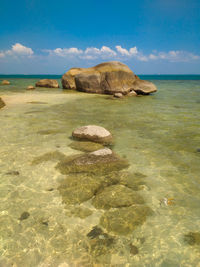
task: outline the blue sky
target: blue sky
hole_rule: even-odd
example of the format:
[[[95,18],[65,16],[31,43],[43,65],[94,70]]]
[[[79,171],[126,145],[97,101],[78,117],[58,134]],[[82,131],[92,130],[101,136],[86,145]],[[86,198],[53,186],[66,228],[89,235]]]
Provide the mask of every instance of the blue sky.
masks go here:
[[[103,0],[99,1],[91,0],[77,1],[59,0],[55,1],[47,0],[0,0],[0,74],[61,74],[73,67],[89,67],[104,61],[118,60],[124,62],[137,74],[200,74],[200,0],[122,0]]]

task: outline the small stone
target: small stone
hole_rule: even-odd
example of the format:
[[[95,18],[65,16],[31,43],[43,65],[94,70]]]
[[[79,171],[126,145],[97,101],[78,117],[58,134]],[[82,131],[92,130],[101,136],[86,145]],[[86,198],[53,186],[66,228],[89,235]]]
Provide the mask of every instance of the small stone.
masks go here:
[[[130,245],[130,253],[133,255],[135,255],[139,253],[139,251],[137,247],[135,245],[131,244]]]
[[[190,245],[192,246],[195,245],[200,245],[200,232],[189,232],[189,233],[184,235],[184,241]]]
[[[198,148],[197,147],[196,152],[200,153],[200,148]]]
[[[27,87],[26,90],[34,90],[35,88],[35,87],[31,85]]]
[[[116,98],[122,98],[123,96],[123,94],[121,93],[115,93],[114,96]]]
[[[3,80],[1,84],[4,85],[10,85],[10,82],[7,80]]]
[[[128,94],[128,96],[137,96],[137,93],[133,90],[131,90]]]
[[[25,211],[25,212],[22,213],[19,219],[19,220],[23,221],[21,220],[26,220],[30,215],[30,213]]]
[[[20,174],[19,171],[9,171],[11,172],[7,172],[6,175],[13,175],[18,176]]]
[[[100,235],[104,234],[103,233],[102,229],[97,226],[93,227],[93,229],[86,235],[91,239],[93,239],[99,236]]]
[[[4,107],[5,105],[4,101],[1,99],[1,96],[0,99],[0,109]]]
[[[46,226],[48,226],[48,222],[47,221],[43,221],[42,224]]]

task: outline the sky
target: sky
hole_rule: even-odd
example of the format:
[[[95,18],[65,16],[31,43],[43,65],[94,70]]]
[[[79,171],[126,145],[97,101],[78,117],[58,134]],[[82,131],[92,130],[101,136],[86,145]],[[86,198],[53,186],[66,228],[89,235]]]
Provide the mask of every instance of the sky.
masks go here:
[[[126,64],[137,74],[200,74],[200,0],[99,0],[78,0],[74,1],[62,0],[53,1],[49,0],[0,0],[0,74],[62,74],[72,67],[90,67],[105,61],[120,61]]]

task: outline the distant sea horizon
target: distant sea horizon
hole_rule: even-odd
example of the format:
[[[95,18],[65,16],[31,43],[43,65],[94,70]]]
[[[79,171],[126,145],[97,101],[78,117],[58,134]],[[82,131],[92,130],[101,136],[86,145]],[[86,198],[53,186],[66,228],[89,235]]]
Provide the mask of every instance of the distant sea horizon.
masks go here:
[[[138,74],[138,75],[141,79],[148,80],[200,80],[200,74]],[[0,79],[13,79],[17,78],[28,79],[32,79],[36,78],[40,79],[44,78],[53,79],[61,79],[62,75],[54,74],[0,74]]]

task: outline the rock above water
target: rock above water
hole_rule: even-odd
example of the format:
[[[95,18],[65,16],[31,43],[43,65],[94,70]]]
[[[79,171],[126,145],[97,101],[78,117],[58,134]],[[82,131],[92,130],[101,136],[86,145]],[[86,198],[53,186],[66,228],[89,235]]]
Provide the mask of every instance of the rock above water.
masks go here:
[[[99,126],[93,125],[86,125],[88,126],[83,126],[76,129],[72,132],[72,136],[80,140],[87,140],[99,143],[108,144],[112,143],[112,136],[110,132],[104,128]]]
[[[3,80],[1,84],[4,85],[10,85],[10,82],[7,80]]]
[[[0,99],[0,109],[4,107],[5,105],[4,101],[1,99],[1,96]]]
[[[97,208],[103,209],[107,209],[121,207],[126,207],[130,206],[134,204],[144,204],[144,200],[143,199],[138,193],[123,185],[110,185],[112,186],[107,187],[101,192],[94,197],[92,204]]]
[[[106,153],[99,150],[99,151],[83,154],[85,155],[79,155],[66,157],[64,160],[57,164],[56,168],[63,174],[76,173],[86,173],[101,174],[105,174],[114,171],[118,171],[122,169],[127,168],[129,165],[128,161],[119,157],[118,155],[114,153],[110,153],[110,151],[106,151]]]
[[[152,93],[157,91],[156,86],[152,83],[147,81],[143,81],[130,70],[128,66],[120,62],[114,61],[110,62],[105,62],[90,68],[72,68],[62,76],[62,84],[64,89],[76,89],[76,90],[90,93],[109,94],[113,94],[120,93],[124,95],[128,94],[132,91],[134,91],[138,94],[147,94]]]
[[[40,87],[53,88],[59,88],[59,85],[57,80],[49,79],[43,79],[41,80],[36,83],[36,87]]]
[[[31,85],[27,87],[26,90],[34,90],[35,88],[35,87]]]
[[[123,94],[121,93],[115,93],[114,96],[116,98],[122,98],[123,96]]]
[[[131,233],[138,226],[143,224],[146,220],[148,216],[152,214],[152,210],[147,206],[141,205],[137,205],[139,206],[133,206],[115,209],[116,210],[110,210],[105,212],[100,219],[100,223],[108,232],[112,232],[116,234],[122,235],[126,235]]]

